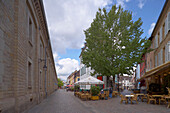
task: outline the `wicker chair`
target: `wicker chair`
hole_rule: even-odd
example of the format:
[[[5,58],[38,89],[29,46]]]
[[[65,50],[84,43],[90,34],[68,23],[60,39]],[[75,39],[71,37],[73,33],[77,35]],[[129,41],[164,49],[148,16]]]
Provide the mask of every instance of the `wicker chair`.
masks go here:
[[[80,98],[83,100],[87,100],[87,95],[84,93],[82,93]]]
[[[90,100],[91,98],[91,94],[89,93],[87,93],[87,99]]]
[[[159,100],[159,106],[161,102],[162,100],[166,105],[166,101],[165,96],[164,94]]]
[[[146,99],[148,103],[148,94],[145,94],[142,98],[142,103],[144,99]]]
[[[116,95],[113,91],[112,93],[112,97],[115,97]]]
[[[128,104],[128,100],[125,96],[121,95],[120,94],[121,99],[121,103],[120,101],[121,105],[124,100],[126,104],[127,102]]]
[[[132,105],[132,101],[136,101],[137,105],[138,103],[137,97],[139,96],[135,95],[133,95],[135,96],[131,98],[131,103]]]
[[[150,95],[148,95],[148,103],[149,105],[150,101],[153,101],[156,105],[156,99],[155,99]]]
[[[100,99],[104,99],[105,98],[105,94],[101,94],[99,95]]]
[[[109,91],[104,91],[105,96],[108,98],[109,96]]]

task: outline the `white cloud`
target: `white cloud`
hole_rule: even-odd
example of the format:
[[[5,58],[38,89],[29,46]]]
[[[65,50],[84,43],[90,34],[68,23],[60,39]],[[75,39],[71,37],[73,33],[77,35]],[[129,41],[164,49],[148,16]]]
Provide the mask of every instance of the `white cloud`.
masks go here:
[[[57,53],[53,53],[53,57],[55,61],[58,61],[60,57],[59,57]]]
[[[117,4],[117,6],[121,5],[124,9],[125,7],[125,5],[124,0],[116,0]]]
[[[129,2],[131,0],[126,0],[124,1]]]
[[[84,44],[85,38],[83,30],[86,30],[90,25],[95,17],[96,13],[97,12],[99,7],[101,8],[106,7],[111,4],[112,4],[112,0],[43,0],[48,26],[51,41],[53,52],[54,59],[56,64],[56,70],[59,78],[66,80],[67,76],[73,72],[74,70],[79,68],[79,65],[78,60],[68,58],[62,59],[57,55],[60,53],[65,53],[67,48],[68,49],[80,49]]]
[[[74,71],[77,70],[79,70],[79,64],[78,60],[67,58],[59,60],[56,62],[56,67],[57,73],[59,77],[60,78],[64,80],[66,80],[66,79],[68,76],[69,75]]]
[[[117,6],[121,5],[124,9],[126,7],[125,2],[129,2],[131,0],[116,0],[117,4],[116,2]]]
[[[67,76],[58,76],[58,78],[60,78],[62,80],[66,81],[67,80]]]
[[[85,38],[83,30],[86,30],[90,25],[95,16],[96,12],[97,11],[99,7],[105,7],[113,2],[110,1],[112,0],[42,0],[44,1],[45,9],[50,36],[52,43],[52,47],[54,52],[59,53],[57,52],[64,53],[67,48],[72,49],[79,49],[85,40]]]
[[[150,25],[150,29],[148,31],[148,35],[152,35],[151,34],[155,26],[155,23],[153,23]]]
[[[138,8],[139,7],[141,9],[142,9],[145,3],[145,0],[139,0]]]

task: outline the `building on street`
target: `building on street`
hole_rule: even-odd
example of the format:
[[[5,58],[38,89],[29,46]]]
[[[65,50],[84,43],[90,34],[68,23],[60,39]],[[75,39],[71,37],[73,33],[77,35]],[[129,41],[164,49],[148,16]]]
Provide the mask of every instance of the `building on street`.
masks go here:
[[[80,80],[80,70],[76,71],[78,70],[76,70],[70,74],[67,78],[67,85],[73,85],[74,87],[74,83],[75,83]]]
[[[52,93],[57,89],[57,76],[55,68],[54,60],[49,36],[44,8],[42,0],[0,0],[0,113],[20,113],[38,104],[45,98]]]
[[[144,86],[146,87],[148,92],[151,93],[157,92],[162,93],[167,93],[167,91],[166,87],[170,87],[170,0],[166,0],[166,1],[159,17],[152,33],[149,39],[152,43],[150,48],[154,50],[149,53],[147,53],[143,56],[145,56],[145,71],[139,80],[141,82],[140,85],[140,86]],[[143,64],[139,67],[143,68]]]

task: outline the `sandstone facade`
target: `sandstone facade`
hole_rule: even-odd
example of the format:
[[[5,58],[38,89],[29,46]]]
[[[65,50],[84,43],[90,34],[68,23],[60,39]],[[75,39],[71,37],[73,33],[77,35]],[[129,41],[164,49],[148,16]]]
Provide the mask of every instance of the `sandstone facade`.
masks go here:
[[[57,77],[52,51],[48,30],[46,20],[44,9],[43,5],[42,0],[0,0],[0,113],[20,113],[39,103],[58,88],[57,83]]]

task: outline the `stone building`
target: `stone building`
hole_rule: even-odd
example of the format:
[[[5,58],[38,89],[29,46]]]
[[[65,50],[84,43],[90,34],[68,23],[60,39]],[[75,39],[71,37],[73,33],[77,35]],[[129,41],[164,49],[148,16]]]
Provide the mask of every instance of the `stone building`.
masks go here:
[[[147,85],[146,86],[148,91],[151,89],[149,88],[151,84],[159,84],[158,87],[159,85],[158,89],[154,88],[155,92],[156,90],[163,93],[167,92],[166,91],[166,87],[170,87],[170,0],[166,0],[166,1],[159,17],[149,40],[151,40],[152,43],[150,47],[150,48],[154,50],[150,52],[145,54],[146,60],[146,71],[144,75],[140,78],[141,84]],[[153,90],[152,92],[154,92]]]
[[[45,98],[57,89],[57,76],[53,56],[49,35],[47,25],[44,9],[43,5],[42,0],[0,0],[0,113],[20,113],[27,110],[33,106],[41,102]]]

